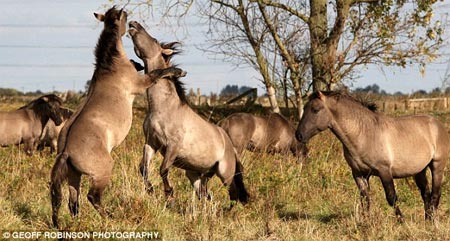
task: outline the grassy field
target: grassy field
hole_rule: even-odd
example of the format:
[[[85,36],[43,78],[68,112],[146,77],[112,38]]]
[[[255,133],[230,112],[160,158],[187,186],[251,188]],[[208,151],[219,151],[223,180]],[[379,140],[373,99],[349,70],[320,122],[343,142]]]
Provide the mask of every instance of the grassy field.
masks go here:
[[[448,178],[445,180],[440,208],[435,223],[424,221],[423,206],[419,192],[412,179],[395,180],[401,208],[405,216],[405,223],[398,223],[392,208],[388,206],[379,179],[375,177],[371,179],[371,194],[372,202],[370,218],[363,218],[360,214],[359,194],[348,167],[343,157],[341,143],[328,131],[313,138],[309,144],[311,157],[306,165],[297,164],[294,158],[246,152],[242,158],[245,169],[244,181],[251,195],[251,201],[247,206],[237,205],[231,211],[227,210],[229,203],[226,189],[221,185],[217,177],[210,180],[209,189],[213,200],[209,202],[197,199],[183,171],[175,168],[171,169],[169,177],[174,187],[175,203],[170,208],[166,206],[161,180],[157,171],[162,158],[158,153],[151,172],[151,179],[156,187],[153,195],[146,194],[138,169],[142,152],[143,136],[141,127],[144,113],[136,109],[133,126],[126,140],[112,153],[115,163],[113,179],[104,196],[103,203],[112,216],[108,219],[102,219],[87,200],[88,181],[83,178],[79,217],[71,219],[67,206],[68,186],[64,187],[65,198],[60,214],[60,221],[64,230],[77,231],[112,231],[155,230],[160,232],[164,240],[450,240],[450,198]],[[48,185],[50,172],[56,156],[47,152],[28,157],[20,147],[13,146],[0,149],[0,231],[34,230],[41,231],[54,230],[51,225],[51,209]],[[449,127],[450,113],[433,113]],[[0,110],[9,110],[19,107],[22,103],[0,104]]]

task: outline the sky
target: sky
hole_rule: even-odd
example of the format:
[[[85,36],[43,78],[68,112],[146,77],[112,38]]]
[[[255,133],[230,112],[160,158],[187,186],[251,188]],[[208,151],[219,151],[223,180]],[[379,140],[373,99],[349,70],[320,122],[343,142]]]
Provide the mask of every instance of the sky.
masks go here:
[[[40,90],[44,92],[73,90],[77,91],[84,90],[86,81],[92,78],[95,60],[93,52],[103,25],[94,18],[93,12],[102,12],[110,3],[105,0],[82,0],[78,1],[50,0],[31,1],[27,0],[1,0],[2,6],[0,10],[0,88],[13,88],[24,92]],[[204,24],[190,24],[187,28],[188,34],[179,39],[165,26],[159,23],[159,19],[149,19],[146,23],[148,32],[157,39],[164,42],[181,41],[183,53],[174,58],[174,62],[187,71],[188,75],[182,79],[188,89],[195,89],[200,88],[201,93],[207,95],[213,92],[217,93],[228,84],[233,85],[257,87],[259,96],[265,93],[258,73],[251,68],[243,66],[237,67],[233,64],[213,59],[199,50],[194,46],[205,43]],[[361,78],[350,84],[351,88],[362,87],[373,84],[377,84],[383,89],[390,93],[399,92],[408,93],[422,89],[427,91],[441,86],[450,58],[450,54],[446,54],[435,63],[429,65],[424,76],[419,75],[419,68],[415,66],[404,68],[386,68],[382,70],[375,66],[368,67],[361,71]],[[123,37],[124,45],[129,58],[138,59],[134,53],[130,37]],[[129,20],[139,20],[138,16],[129,16]],[[447,8],[436,12],[449,12]]]

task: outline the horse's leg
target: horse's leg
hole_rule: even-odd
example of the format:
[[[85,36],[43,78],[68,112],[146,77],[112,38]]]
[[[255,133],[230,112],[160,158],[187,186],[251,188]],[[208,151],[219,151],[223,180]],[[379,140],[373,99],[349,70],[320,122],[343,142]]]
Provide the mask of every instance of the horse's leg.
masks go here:
[[[68,170],[68,174],[69,194],[69,209],[72,216],[73,217],[74,217],[78,214],[79,202],[80,184],[81,178],[81,174],[69,167]]]
[[[441,189],[445,164],[447,158],[444,159],[439,161],[435,160],[431,163],[430,168],[432,175],[432,182],[431,199],[430,201],[428,213],[429,213],[429,218],[433,217],[434,213],[437,209],[439,204],[441,193]]]
[[[188,170],[186,170],[186,175],[190,181],[192,185],[193,186],[197,196],[200,200],[204,195],[203,190],[203,185],[201,175],[200,173]]]
[[[392,174],[391,174],[390,170],[383,170],[379,171],[379,176],[381,180],[383,187],[384,188],[387,201],[390,206],[394,207],[396,216],[400,222],[403,222],[403,216],[397,203],[398,199],[396,194],[395,187]]]
[[[366,216],[369,215],[370,203],[370,199],[369,194],[370,188],[369,181],[370,175],[366,175],[364,176],[358,173],[352,171],[353,177],[360,192],[360,198],[363,211],[363,212]]]
[[[57,139],[52,139],[50,142],[50,153],[54,153],[57,149]]]
[[[224,161],[219,161],[218,165],[216,169],[216,174],[221,180],[224,185],[228,187],[229,195],[231,201],[238,201],[244,204],[248,203],[249,196],[243,182],[243,177],[242,173],[243,171],[243,167],[241,163],[234,158],[229,158],[228,161],[222,160]],[[234,205],[231,203],[231,207]]]
[[[27,155],[31,156],[33,153],[35,144],[34,146],[34,139],[29,139],[24,142],[24,150]]]
[[[208,194],[207,184],[209,180],[213,175],[214,177],[215,172],[208,172],[210,173],[203,174],[201,177],[201,190],[202,196],[206,197],[207,200],[211,200],[211,197],[209,193]]]
[[[426,177],[426,172],[427,168],[426,168],[414,176],[414,178],[415,182],[421,193],[421,196],[423,200],[424,204],[425,215],[425,219],[430,219],[431,217],[429,212],[430,208],[430,203],[431,193],[429,189],[427,175]]]
[[[164,187],[164,189],[166,197],[172,197],[173,195],[173,188],[172,188],[168,179],[169,168],[173,165],[174,162],[176,157],[176,153],[174,149],[170,146],[167,146],[165,152],[163,162],[161,163],[160,170],[160,175],[163,181]]]
[[[145,188],[147,192],[151,193],[154,191],[151,183],[148,179],[148,175],[150,163],[152,158],[155,153],[155,151],[150,145],[146,144],[145,143],[143,150],[143,156],[140,165],[140,172],[144,180]]]
[[[91,175],[90,179],[91,183],[91,186],[87,196],[88,199],[94,207],[99,213],[103,217],[107,217],[108,215],[101,203],[101,199],[103,194],[103,192],[109,183],[112,173],[113,162],[112,158],[108,154],[107,161],[100,165],[99,166],[103,169],[96,169],[97,172]]]

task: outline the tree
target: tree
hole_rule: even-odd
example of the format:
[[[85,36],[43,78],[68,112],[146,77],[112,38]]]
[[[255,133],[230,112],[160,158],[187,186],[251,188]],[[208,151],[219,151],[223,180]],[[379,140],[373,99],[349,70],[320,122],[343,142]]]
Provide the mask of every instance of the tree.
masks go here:
[[[167,13],[180,12],[174,16],[185,15],[195,2],[200,12],[210,23],[209,41],[210,47],[206,49],[238,64],[245,63],[255,68],[260,72],[269,96],[274,96],[274,84],[276,79],[286,84],[288,78],[295,95],[299,113],[301,117],[302,95],[311,84],[314,90],[330,89],[341,81],[357,78],[357,72],[363,66],[370,64],[405,67],[411,64],[418,64],[423,72],[427,63],[435,59],[438,51],[443,42],[442,35],[445,27],[439,20],[433,19],[433,6],[438,2],[434,0],[281,0],[277,1],[271,0],[172,0],[167,2]],[[273,108],[276,109],[276,103],[272,103]]]

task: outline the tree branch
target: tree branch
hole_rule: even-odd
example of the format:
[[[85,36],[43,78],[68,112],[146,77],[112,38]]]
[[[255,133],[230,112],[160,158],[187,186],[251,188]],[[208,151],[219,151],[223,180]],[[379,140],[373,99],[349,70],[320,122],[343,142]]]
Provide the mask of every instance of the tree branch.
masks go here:
[[[278,2],[274,2],[270,0],[250,0],[250,2],[257,2],[258,4],[262,4],[273,7],[282,9],[288,12],[297,17],[303,21],[308,24],[309,22],[309,17],[299,12],[295,9],[291,7],[284,4]]]

